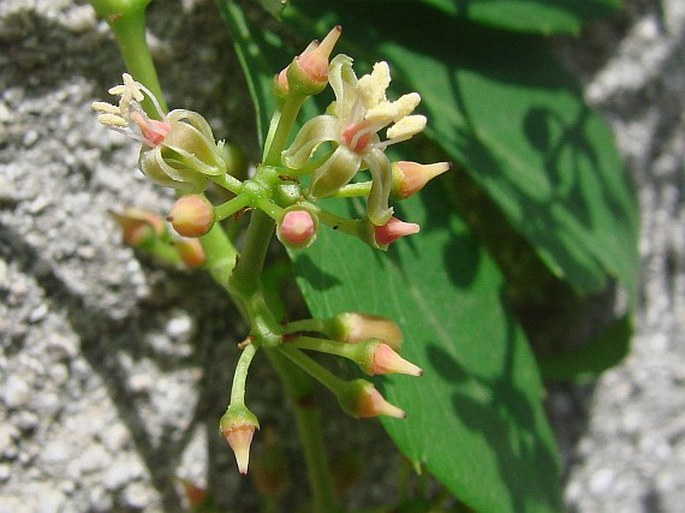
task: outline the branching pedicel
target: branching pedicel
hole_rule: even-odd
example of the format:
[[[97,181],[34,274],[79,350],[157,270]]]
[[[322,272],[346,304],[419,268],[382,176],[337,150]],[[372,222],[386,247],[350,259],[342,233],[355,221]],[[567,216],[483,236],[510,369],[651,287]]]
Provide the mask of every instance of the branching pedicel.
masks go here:
[[[343,313],[329,319],[308,319],[282,324],[277,321],[262,292],[261,277],[266,251],[275,225],[277,238],[289,249],[303,249],[314,243],[321,224],[355,237],[374,248],[385,249],[398,238],[418,232],[420,226],[394,218],[390,198],[405,199],[421,189],[432,178],[450,168],[446,162],[426,165],[410,162],[390,162],[384,151],[389,145],[405,141],[424,129],[427,118],[412,113],[421,100],[418,93],[409,93],[392,102],[385,96],[391,78],[387,62],[375,63],[372,73],[356,78],[352,58],[341,54],[328,61],[342,30],[336,26],[321,43],[315,41],[273,80],[277,106],[264,147],[263,160],[252,177],[241,181],[222,142],[216,142],[207,121],[197,113],[180,109],[164,113],[153,93],[126,73],[121,84],[108,92],[121,98],[116,105],[100,102],[92,103],[101,123],[142,143],[138,166],[153,182],[178,189],[180,196],[167,219],[177,234],[171,235],[161,219],[133,210],[118,216],[128,242],[173,260],[175,254],[191,265],[205,265],[219,283],[226,289],[251,327],[235,371],[229,406],[220,421],[220,429],[234,451],[240,472],[247,473],[250,443],[260,423],[244,402],[247,373],[254,354],[263,348],[275,358],[286,358],[334,393],[344,411],[355,417],[406,416],[401,409],[387,402],[367,379],[342,380],[304,353],[314,350],[350,359],[367,375],[401,373],[420,377],[422,370],[399,356],[401,333],[392,320],[359,313]],[[336,97],[324,114],[309,119],[292,139],[293,123],[305,99],[324,90],[329,84]],[[366,216],[352,220],[332,213],[316,204],[323,197],[366,197]],[[248,209],[252,216],[243,249],[238,253],[218,222]],[[230,200],[214,206],[202,193],[210,181],[234,195]],[[369,170],[371,180],[352,182],[359,172]],[[147,114],[141,103],[147,98],[155,108]],[[378,135],[387,126],[384,138]]]

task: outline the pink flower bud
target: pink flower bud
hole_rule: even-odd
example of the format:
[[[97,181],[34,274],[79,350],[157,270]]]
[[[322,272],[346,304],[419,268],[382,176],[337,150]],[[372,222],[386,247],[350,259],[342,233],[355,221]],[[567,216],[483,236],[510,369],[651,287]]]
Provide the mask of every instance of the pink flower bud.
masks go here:
[[[301,94],[308,95],[316,94],[322,91],[328,83],[328,76],[329,58],[340,36],[342,30],[340,26],[335,26],[327,35],[320,44],[313,43],[300,55],[296,57],[287,69],[287,74],[288,90],[297,92]]]
[[[392,164],[393,180],[393,192],[400,198],[405,199],[419,191],[432,179],[450,169],[450,164],[447,162],[441,162],[427,165],[406,161],[399,161]]]
[[[239,471],[243,475],[247,473],[249,461],[250,448],[255,430],[259,428],[259,424],[255,415],[243,405],[230,405],[225,413],[220,420],[220,431],[233,451],[235,456]]]
[[[204,250],[199,240],[197,239],[186,238],[175,242],[174,247],[185,265],[190,268],[197,268],[202,266],[205,262],[206,258]]]
[[[402,410],[386,401],[371,382],[361,379],[357,379],[346,383],[344,388],[338,394],[338,399],[344,411],[351,416],[357,418],[368,418],[382,415],[398,418],[406,418],[406,413]]]
[[[315,240],[318,227],[317,219],[307,210],[299,207],[294,207],[285,211],[277,230],[277,235],[280,241],[290,249],[302,249],[310,246]]]
[[[284,100],[288,95],[289,91],[287,75],[287,67],[274,76],[272,86],[275,97],[280,100]]]
[[[163,234],[165,230],[164,221],[161,217],[155,214],[144,210],[130,207],[126,209],[121,214],[112,212],[114,218],[120,226],[122,230],[124,242],[128,245],[135,248],[139,248],[153,242],[157,238]]]
[[[207,198],[202,195],[196,194],[189,194],[181,197],[175,202],[167,218],[176,232],[185,237],[196,238],[205,234],[210,230],[214,223],[214,208]]]
[[[402,221],[392,216],[389,221],[383,226],[373,226],[375,240],[378,245],[384,247],[402,237],[420,232],[420,226],[415,223],[409,223]]]
[[[396,351],[399,351],[402,341],[402,334],[396,323],[389,319],[379,316],[354,312],[344,312],[324,321],[324,329],[326,334],[330,339],[351,343],[358,343],[371,338],[380,339]]]
[[[200,508],[206,504],[211,500],[210,495],[207,490],[196,485],[192,482],[186,479],[178,478],[178,480],[182,486],[186,498],[193,511]]]
[[[423,375],[423,370],[410,362],[404,359],[387,344],[373,341],[372,345],[373,349],[371,365],[369,371],[369,375],[380,375],[392,373],[397,373],[411,375],[417,377]]]

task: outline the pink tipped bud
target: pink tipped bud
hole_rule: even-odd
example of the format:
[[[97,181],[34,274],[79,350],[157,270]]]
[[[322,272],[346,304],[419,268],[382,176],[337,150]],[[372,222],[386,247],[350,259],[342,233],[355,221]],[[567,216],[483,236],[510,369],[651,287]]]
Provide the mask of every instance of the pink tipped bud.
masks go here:
[[[389,221],[383,226],[373,226],[375,240],[378,245],[384,247],[402,237],[420,232],[420,226],[415,223],[409,223],[402,221],[392,216]]]
[[[176,232],[185,237],[196,238],[205,234],[210,230],[214,223],[214,208],[207,198],[202,195],[196,194],[189,194],[181,197],[175,202],[167,218]]]
[[[200,508],[209,502],[210,496],[207,490],[196,485],[192,482],[186,479],[178,478],[178,480],[182,486],[186,498],[190,507],[194,511]]]
[[[327,35],[320,44],[313,43],[300,55],[296,57],[287,69],[287,74],[288,88],[301,94],[308,95],[316,94],[322,91],[328,82],[328,78],[329,58],[340,36],[342,30],[340,26],[335,26]]]
[[[396,323],[391,320],[384,317],[361,313],[353,312],[344,312],[324,321],[324,330],[327,336],[332,339],[350,343],[358,343],[372,338],[376,339],[380,339],[396,351],[399,351],[402,341],[402,334]]]
[[[289,91],[287,75],[287,67],[273,77],[273,82],[272,87],[275,95],[277,99],[284,100],[288,95]]]
[[[192,239],[188,238],[177,241],[174,246],[181,259],[186,266],[190,268],[197,268],[201,266],[205,263],[206,257],[204,250],[198,239]]]
[[[277,230],[277,235],[280,241],[290,249],[303,249],[310,246],[316,238],[318,226],[317,218],[308,211],[299,207],[294,207],[285,211]]]
[[[243,405],[230,405],[220,421],[220,431],[233,451],[236,458],[237,465],[240,473],[245,475],[248,470],[250,448],[255,430],[259,428],[259,424],[255,415]]]
[[[392,373],[397,373],[411,375],[417,377],[421,376],[423,373],[422,369],[403,358],[387,344],[375,342],[370,371],[370,375],[380,375]]]
[[[404,161],[400,161],[392,164],[393,180],[393,191],[398,197],[405,199],[419,191],[432,179],[450,169],[450,164],[447,162],[442,162],[425,165],[414,162]]]
[[[383,415],[398,418],[406,418],[406,413],[402,410],[386,401],[371,382],[362,379],[358,379],[346,383],[344,388],[338,395],[338,399],[344,411],[351,416],[357,418],[369,418]]]
[[[122,214],[112,212],[113,217],[121,227],[124,241],[128,245],[132,247],[139,248],[153,242],[157,238],[163,234],[165,229],[164,221],[160,216],[144,210],[135,208],[126,208]]]

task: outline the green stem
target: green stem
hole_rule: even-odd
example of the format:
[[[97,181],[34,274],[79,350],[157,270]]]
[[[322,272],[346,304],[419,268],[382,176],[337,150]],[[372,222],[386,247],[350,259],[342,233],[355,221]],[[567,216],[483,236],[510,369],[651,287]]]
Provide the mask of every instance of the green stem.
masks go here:
[[[367,181],[363,182],[359,182],[346,185],[342,187],[333,195],[331,197],[341,198],[364,197],[368,196],[370,194],[372,183],[371,181]]]
[[[325,324],[322,320],[318,319],[310,318],[312,319],[303,319],[289,322],[284,329],[284,333],[289,334],[301,332],[323,332],[325,328]]]
[[[221,187],[237,195],[242,191],[243,187],[243,183],[237,178],[228,173],[228,169],[227,172],[223,174],[216,176],[211,176],[207,177],[212,181]]]
[[[135,80],[146,86],[156,97],[162,109],[165,113],[168,109],[165,101],[151,54],[145,38],[145,9],[150,0],[127,1],[107,0],[91,0],[91,4],[99,15],[105,17],[114,34],[126,67]],[[150,117],[156,118],[158,115],[151,101],[146,97],[142,104],[145,111]]]
[[[247,231],[245,245],[236,265],[228,281],[228,289],[232,297],[241,310],[245,318],[250,322],[252,335],[257,338],[259,343],[263,343],[268,346],[273,346],[280,343],[281,328],[264,299],[261,280],[265,258],[274,228],[274,223],[267,215],[257,210],[252,212],[249,226]]]
[[[327,339],[313,337],[300,336],[287,340],[287,347],[310,350],[343,357],[358,363],[360,350],[364,347],[363,345],[338,342]]]
[[[277,348],[281,353],[332,392],[337,397],[340,390],[345,387],[346,383],[344,380],[338,377],[327,369],[299,350],[286,347],[282,345]]]
[[[312,396],[313,388],[313,380],[290,362],[277,350],[270,350],[266,352],[272,367],[276,370],[285,386],[286,393],[291,399],[295,413],[297,426],[307,467],[307,472],[312,494],[312,513],[336,513],[340,511],[334,495],[332,482],[321,431],[319,410],[313,402]]]
[[[209,232],[200,238],[201,243],[205,252],[205,266],[208,270],[216,282],[227,289],[229,277],[236,264],[238,254],[235,248],[224,232],[219,223],[215,223]]]
[[[216,206],[214,210],[215,222],[223,220],[231,216],[246,206],[250,203],[250,198],[246,195],[240,195],[220,205]]]
[[[230,401],[231,405],[244,405],[247,375],[252,360],[257,351],[258,347],[255,343],[248,343],[241,354],[235,369],[231,392]]]
[[[304,102],[307,97],[292,93],[287,96],[278,114],[273,118],[264,151],[263,164],[271,166],[276,166],[280,164],[280,156],[288,141],[298,113]],[[273,128],[275,122],[277,126],[274,131]]]

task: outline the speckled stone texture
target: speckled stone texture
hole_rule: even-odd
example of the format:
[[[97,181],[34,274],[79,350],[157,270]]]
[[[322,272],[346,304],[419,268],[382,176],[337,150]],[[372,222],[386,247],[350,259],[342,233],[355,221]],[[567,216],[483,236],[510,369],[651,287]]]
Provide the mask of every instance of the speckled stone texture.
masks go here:
[[[172,194],[149,184],[134,169],[136,150],[125,139],[96,125],[88,104],[118,81],[123,66],[106,25],[95,19],[88,4],[66,0],[1,0],[0,5],[0,513],[58,513],[112,511],[178,512],[183,505],[175,477],[185,477],[215,490],[219,504],[232,504],[230,511],[254,511],[255,499],[246,480],[237,477],[230,452],[217,434],[217,420],[223,411],[236,354],[235,343],[243,332],[238,317],[213,284],[200,273],[160,269],[123,246],[108,211],[131,204],[163,212],[172,203]],[[683,204],[685,137],[683,110],[685,99],[685,1],[632,1],[621,18],[594,26],[591,41],[604,51],[600,60],[582,38],[571,45],[569,61],[586,85],[587,97],[611,124],[637,184],[642,212],[640,304],[633,353],[623,365],[605,374],[582,405],[580,441],[567,449],[566,501],[571,512],[680,513],[685,503],[685,211]],[[170,104],[206,113],[218,136],[236,142],[255,154],[253,116],[233,52],[210,0],[167,0],[150,5],[150,38]],[[261,385],[251,404],[263,424],[280,427],[285,434],[292,419],[282,410],[277,381],[263,361],[256,361],[251,379]],[[364,423],[370,435],[335,444],[363,451],[365,441],[383,439],[376,423]],[[328,434],[337,440],[357,434],[358,424],[342,422]],[[382,487],[373,486],[360,499],[366,504],[382,503]],[[367,473],[366,482],[381,482],[384,457]],[[285,445],[298,469],[296,441],[285,439]]]

